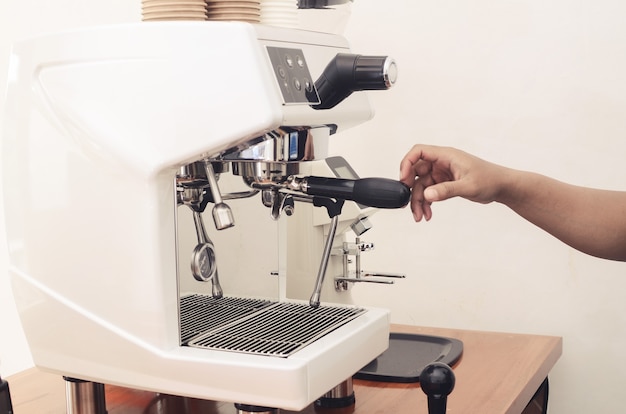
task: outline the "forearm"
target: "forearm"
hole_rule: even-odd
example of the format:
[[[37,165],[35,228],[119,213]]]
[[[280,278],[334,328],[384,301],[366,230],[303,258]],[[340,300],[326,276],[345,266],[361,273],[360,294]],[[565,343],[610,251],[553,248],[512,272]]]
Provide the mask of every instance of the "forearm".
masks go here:
[[[521,216],[574,248],[591,255],[609,259],[626,261],[626,192],[609,191],[573,186],[538,174],[508,169],[502,180],[502,185],[495,201],[506,205]]]

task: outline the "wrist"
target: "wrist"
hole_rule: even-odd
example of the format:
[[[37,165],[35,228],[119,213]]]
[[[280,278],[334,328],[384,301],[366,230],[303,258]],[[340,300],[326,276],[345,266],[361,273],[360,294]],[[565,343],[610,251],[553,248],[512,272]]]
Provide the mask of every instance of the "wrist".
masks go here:
[[[530,182],[527,172],[503,167],[499,173],[496,181],[495,190],[494,201],[511,207],[516,205],[523,199],[525,190],[524,187]]]

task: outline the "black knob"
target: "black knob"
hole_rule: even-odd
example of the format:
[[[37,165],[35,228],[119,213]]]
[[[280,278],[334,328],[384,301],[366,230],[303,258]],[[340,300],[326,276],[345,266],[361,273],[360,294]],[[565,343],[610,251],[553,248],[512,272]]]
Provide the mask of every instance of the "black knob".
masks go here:
[[[428,414],[445,414],[447,405],[447,397],[453,390],[455,383],[455,376],[453,371],[447,364],[436,362],[428,365],[422,370],[419,379],[422,390],[428,397]]]
[[[382,90],[389,89],[397,80],[397,68],[394,60],[386,56],[368,56],[340,53],[333,58],[315,84],[320,100],[320,104],[311,106],[315,109],[330,109],[337,105],[355,91],[370,90]]]

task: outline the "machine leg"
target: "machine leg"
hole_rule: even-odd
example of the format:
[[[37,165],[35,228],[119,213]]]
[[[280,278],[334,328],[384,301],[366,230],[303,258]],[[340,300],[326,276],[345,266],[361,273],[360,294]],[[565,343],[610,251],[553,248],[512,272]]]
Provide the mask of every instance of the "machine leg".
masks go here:
[[[351,376],[350,378],[336,386],[317,400],[315,402],[315,406],[321,408],[341,408],[350,406],[355,404],[355,396],[353,388],[353,380]]]
[[[102,384],[82,380],[68,377],[64,377],[66,384],[66,396],[67,414],[107,414],[106,406],[104,385]]]
[[[242,404],[236,403],[235,406],[237,410],[237,414],[279,414],[279,409],[270,408],[251,405],[246,404]]]

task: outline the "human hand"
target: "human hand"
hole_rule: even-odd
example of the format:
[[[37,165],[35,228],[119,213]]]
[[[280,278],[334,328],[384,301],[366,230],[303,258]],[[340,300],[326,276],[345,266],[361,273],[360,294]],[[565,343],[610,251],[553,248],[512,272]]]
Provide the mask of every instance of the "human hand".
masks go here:
[[[475,202],[488,203],[495,200],[501,187],[500,180],[507,169],[488,162],[455,148],[424,145],[415,145],[404,157],[400,166],[400,180],[412,188],[411,209],[415,220],[419,222],[423,219],[430,220],[432,216],[431,206],[433,202],[440,201],[459,196]]]

